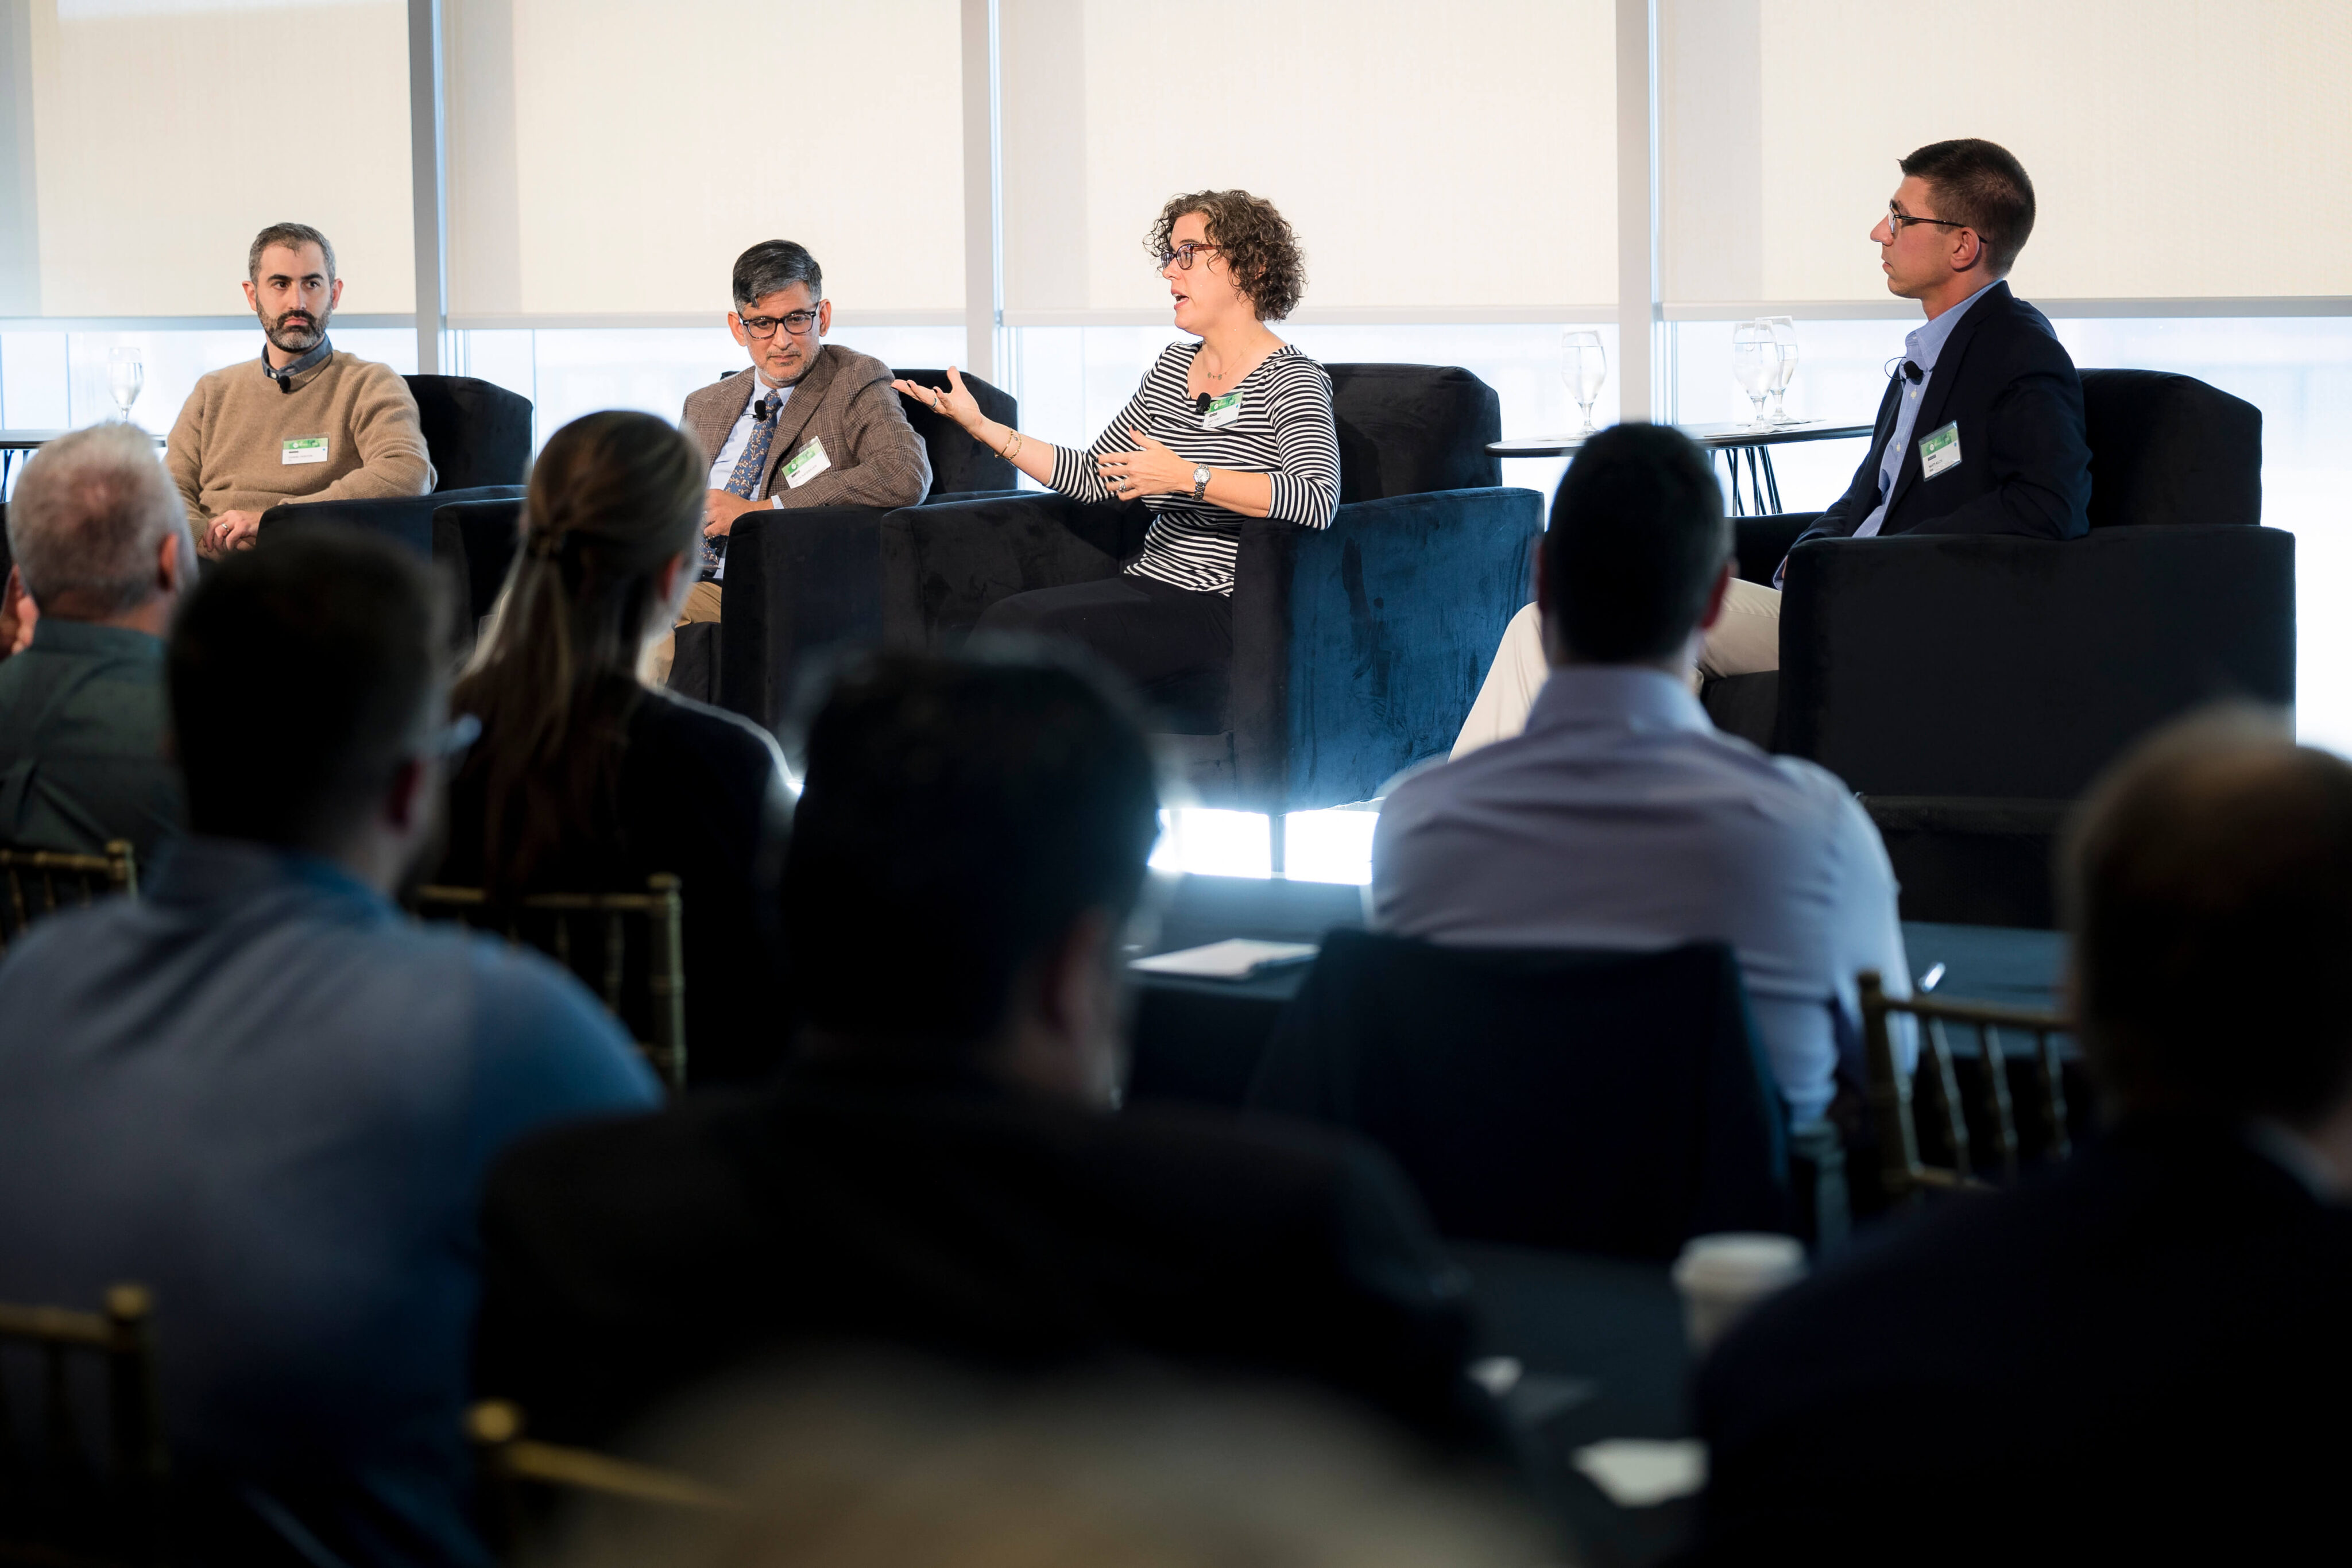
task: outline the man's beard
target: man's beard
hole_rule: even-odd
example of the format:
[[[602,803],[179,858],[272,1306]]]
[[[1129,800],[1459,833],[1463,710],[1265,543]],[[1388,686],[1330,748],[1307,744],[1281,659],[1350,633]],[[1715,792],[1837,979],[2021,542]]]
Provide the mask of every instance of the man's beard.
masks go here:
[[[289,311],[272,322],[265,324],[265,335],[271,345],[283,352],[299,355],[316,348],[325,336],[329,313],[323,313],[313,321],[308,319],[308,312]],[[289,327],[287,323],[298,318],[302,318],[302,323]]]

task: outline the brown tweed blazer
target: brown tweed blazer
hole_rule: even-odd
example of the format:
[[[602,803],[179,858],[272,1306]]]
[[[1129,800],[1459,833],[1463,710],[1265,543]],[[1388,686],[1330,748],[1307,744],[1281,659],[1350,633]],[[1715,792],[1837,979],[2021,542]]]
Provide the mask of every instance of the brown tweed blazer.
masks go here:
[[[856,506],[890,508],[915,505],[923,499],[932,480],[927,449],[904,415],[889,368],[877,359],[828,344],[822,347],[782,412],[757,495],[781,497],[786,508]],[[714,461],[751,398],[758,377],[749,368],[688,395],[680,426],[700,444],[707,461]],[[814,440],[822,440],[830,466],[796,489],[786,485],[782,462]]]

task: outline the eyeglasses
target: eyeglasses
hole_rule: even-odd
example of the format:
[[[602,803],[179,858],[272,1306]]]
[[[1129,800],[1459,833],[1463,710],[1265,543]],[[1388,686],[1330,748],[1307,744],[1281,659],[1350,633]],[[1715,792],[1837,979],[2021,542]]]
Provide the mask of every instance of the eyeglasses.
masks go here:
[[[1163,270],[1172,262],[1181,270],[1188,271],[1192,269],[1195,256],[1202,253],[1218,251],[1221,247],[1212,245],[1187,241],[1171,248],[1164,248],[1160,252],[1159,264]]]
[[[1886,219],[1890,232],[1890,241],[1899,238],[1905,225],[1927,224],[1941,226],[1964,227],[1969,226],[1965,222],[1912,215],[1903,213],[1890,201]]]
[[[755,317],[739,317],[741,325],[750,337],[760,340],[772,339],[780,326],[794,337],[806,335],[817,319],[819,312],[814,308],[791,311],[781,318]]]

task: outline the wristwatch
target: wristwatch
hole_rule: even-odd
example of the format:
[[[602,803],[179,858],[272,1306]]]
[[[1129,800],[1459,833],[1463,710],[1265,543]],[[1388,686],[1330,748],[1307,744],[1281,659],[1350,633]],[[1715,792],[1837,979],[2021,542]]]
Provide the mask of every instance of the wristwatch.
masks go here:
[[[1211,478],[1211,469],[1205,465],[1197,465],[1193,472],[1193,485],[1192,497],[1197,501],[1204,498],[1206,487]]]

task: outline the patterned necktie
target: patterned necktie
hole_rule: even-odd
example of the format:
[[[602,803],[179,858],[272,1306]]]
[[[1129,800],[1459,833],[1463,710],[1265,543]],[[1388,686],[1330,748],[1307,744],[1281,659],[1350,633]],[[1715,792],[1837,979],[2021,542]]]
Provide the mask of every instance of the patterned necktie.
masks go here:
[[[727,493],[747,500],[756,499],[756,490],[763,473],[775,430],[779,399],[771,392],[758,405],[751,435],[731,473],[726,486]],[[704,538],[701,546],[701,567],[706,575],[716,570],[724,558],[724,538]]]

